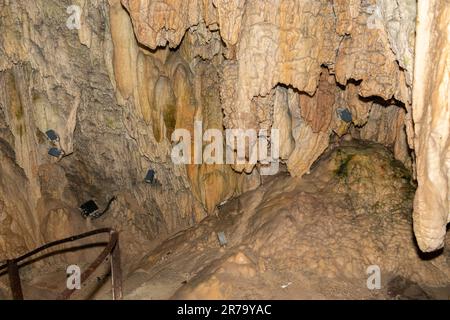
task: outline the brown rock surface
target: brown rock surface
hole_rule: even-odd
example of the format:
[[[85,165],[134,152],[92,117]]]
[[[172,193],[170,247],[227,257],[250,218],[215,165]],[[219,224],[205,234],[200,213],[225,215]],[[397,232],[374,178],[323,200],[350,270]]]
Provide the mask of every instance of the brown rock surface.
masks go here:
[[[450,279],[449,259],[447,250],[431,259],[418,251],[414,243],[411,214],[414,192],[408,172],[383,146],[358,142],[346,142],[322,158],[309,175],[300,179],[281,174],[264,183],[261,187],[229,202],[220,211],[218,217],[210,217],[197,226],[177,235],[150,254],[127,280],[130,285],[125,297],[132,299],[146,298],[219,299],[326,299],[359,298],[392,299],[398,277],[405,279],[433,296],[433,288],[447,290]],[[367,289],[367,267],[378,265],[381,271],[382,289],[371,291]],[[217,236],[217,232],[224,232],[228,243],[221,249]],[[162,285],[166,290],[158,290]]]
[[[159,0],[54,0],[18,1],[0,0],[0,261],[66,235],[106,226],[119,229],[125,252],[126,270],[131,269],[137,260],[171,234],[195,225],[229,201],[271,179],[260,175],[263,164],[174,164],[171,158],[173,130],[185,129],[194,137],[194,121],[201,121],[204,129],[215,129],[220,133],[227,129],[278,129],[280,137],[279,161],[291,176],[308,180],[313,165],[320,157],[351,137],[384,145],[411,171],[418,184],[414,208],[414,228],[420,250],[433,251],[443,247],[450,217],[449,63],[450,5],[447,0],[419,1],[416,52],[414,57],[416,0],[307,0],[303,1],[253,0]],[[103,208],[112,196],[117,196],[108,213],[96,220],[84,220],[78,212],[79,205],[92,198]],[[235,273],[253,274],[251,263],[245,251],[226,262]],[[55,146],[44,135],[50,128],[58,133],[65,157],[58,160],[48,156],[48,149]],[[81,9],[79,30],[66,27],[71,4]],[[271,192],[257,191],[255,203],[271,203]],[[155,170],[158,183],[151,185],[143,182],[148,169]],[[222,284],[216,275],[200,292],[205,292]],[[272,183],[273,193],[283,197],[282,180]],[[394,220],[405,236],[408,218]],[[405,257],[413,262],[412,246],[403,249]],[[373,188],[369,183],[360,187],[356,178],[348,188]],[[356,227],[362,228],[376,222],[370,218]],[[324,208],[340,207],[338,202],[322,204]],[[397,205],[409,204],[409,192]],[[199,150],[208,150],[208,141],[202,141]],[[295,229],[286,217],[287,233]],[[276,218],[267,212],[267,223]],[[339,190],[327,190],[343,198]],[[243,216],[253,214],[251,205]],[[427,268],[418,267],[426,278]],[[267,135],[268,144],[273,145],[272,137]],[[405,275],[419,281],[421,276]],[[323,272],[333,274],[333,270],[325,268]],[[344,210],[343,219],[351,214]]]

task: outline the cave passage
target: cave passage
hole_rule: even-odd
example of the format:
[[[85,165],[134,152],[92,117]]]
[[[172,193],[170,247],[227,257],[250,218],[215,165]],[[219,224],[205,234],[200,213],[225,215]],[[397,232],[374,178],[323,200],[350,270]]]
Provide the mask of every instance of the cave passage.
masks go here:
[[[112,250],[72,299],[164,299],[208,300],[213,299],[450,299],[450,264],[448,226],[450,219],[450,3],[438,0],[368,0],[364,1],[296,0],[236,0],[102,0],[94,1],[44,0],[19,0],[0,3],[0,235],[0,265],[52,241],[107,228],[119,237],[120,250]],[[24,297],[31,299],[54,299],[67,288],[68,283],[100,257],[107,241],[99,238],[73,248],[65,244],[18,267]],[[0,300],[13,297],[7,271],[0,274]]]

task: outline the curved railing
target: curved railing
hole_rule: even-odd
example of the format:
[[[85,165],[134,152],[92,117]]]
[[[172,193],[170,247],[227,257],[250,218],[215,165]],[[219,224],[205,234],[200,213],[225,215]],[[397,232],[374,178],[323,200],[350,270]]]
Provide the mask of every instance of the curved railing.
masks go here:
[[[7,260],[6,264],[0,266],[0,272],[6,268],[9,276],[10,286],[14,300],[24,300],[21,284],[21,281],[19,271],[20,267],[19,263],[49,248],[66,243],[76,241],[85,238],[104,233],[109,233],[110,237],[109,241],[104,249],[91,265],[85,271],[81,273],[81,284],[83,284],[108,257],[110,257],[112,286],[112,295],[114,300],[118,300],[122,299],[122,279],[120,261],[119,236],[115,230],[108,228],[103,228],[67,238],[48,243],[15,259]],[[66,289],[58,295],[58,299],[64,300],[69,299],[76,289]]]

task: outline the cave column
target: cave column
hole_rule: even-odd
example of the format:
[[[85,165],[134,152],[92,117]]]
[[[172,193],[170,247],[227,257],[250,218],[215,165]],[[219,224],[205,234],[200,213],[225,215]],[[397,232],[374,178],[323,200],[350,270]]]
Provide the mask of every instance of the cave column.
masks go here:
[[[414,229],[418,244],[421,250],[425,252],[431,252],[443,247],[446,231],[446,225],[450,220],[450,134],[450,0],[418,0],[418,8],[415,70],[413,94],[413,115],[415,127],[415,150],[417,157],[417,174],[418,186],[414,206]]]

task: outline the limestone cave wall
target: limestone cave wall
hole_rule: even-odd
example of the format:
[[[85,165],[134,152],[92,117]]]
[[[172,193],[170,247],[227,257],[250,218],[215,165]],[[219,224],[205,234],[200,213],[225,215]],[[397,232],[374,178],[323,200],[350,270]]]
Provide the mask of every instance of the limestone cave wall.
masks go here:
[[[267,0],[163,0],[52,0],[20,1],[0,0],[0,153],[2,165],[0,171],[0,259],[14,256],[43,242],[94,227],[111,226],[120,230],[130,256],[152,246],[169,234],[195,224],[216,210],[217,205],[259,185],[261,165],[175,165],[170,159],[172,131],[180,127],[194,133],[194,121],[202,121],[204,129],[280,129],[280,159],[292,176],[302,177],[332,143],[346,136],[378,142],[392,149],[395,157],[417,174],[419,186],[416,203],[416,235],[425,228],[430,235],[418,239],[422,250],[431,251],[443,245],[442,231],[449,219],[448,190],[449,164],[448,51],[450,39],[441,36],[433,40],[442,51],[419,52],[440,60],[441,65],[415,63],[422,77],[413,76],[416,21],[416,0],[410,0],[321,0],[289,1]],[[419,18],[426,19],[428,28],[419,25],[419,40],[434,27],[448,35],[448,1],[430,1],[430,5],[419,5]],[[102,206],[113,196],[117,196],[110,213],[95,221],[84,220],[76,208],[93,197]],[[48,156],[49,143],[44,134],[49,128],[58,131],[66,157],[58,161]],[[80,29],[70,29],[66,25],[71,4],[81,8]],[[155,170],[159,184],[150,186],[143,181],[148,169]],[[342,116],[342,112],[352,115],[350,120]],[[421,223],[427,220],[432,221],[432,227]],[[433,81],[422,81],[429,75]]]

